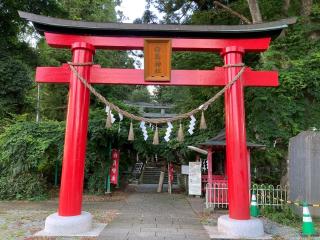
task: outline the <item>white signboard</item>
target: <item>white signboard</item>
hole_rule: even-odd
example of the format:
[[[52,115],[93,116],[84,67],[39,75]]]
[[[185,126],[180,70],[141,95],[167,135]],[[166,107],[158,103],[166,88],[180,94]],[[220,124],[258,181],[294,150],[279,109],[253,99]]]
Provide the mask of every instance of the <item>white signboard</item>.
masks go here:
[[[189,165],[181,165],[181,174],[185,174],[188,175],[189,173]]]
[[[189,195],[201,195],[201,162],[189,162]]]

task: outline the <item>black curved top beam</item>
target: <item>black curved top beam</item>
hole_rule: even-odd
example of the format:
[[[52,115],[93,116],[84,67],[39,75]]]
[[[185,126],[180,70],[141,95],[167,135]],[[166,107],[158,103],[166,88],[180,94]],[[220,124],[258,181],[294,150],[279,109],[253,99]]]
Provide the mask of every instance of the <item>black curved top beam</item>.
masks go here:
[[[155,37],[172,38],[253,38],[270,37],[275,38],[281,33],[283,29],[296,22],[296,18],[290,18],[266,23],[245,25],[177,25],[155,24],[141,24],[119,23],[105,23],[68,20],[43,16],[25,12],[19,11],[20,17],[28,21],[32,22],[37,31],[42,35],[46,32],[82,35],[109,36]]]

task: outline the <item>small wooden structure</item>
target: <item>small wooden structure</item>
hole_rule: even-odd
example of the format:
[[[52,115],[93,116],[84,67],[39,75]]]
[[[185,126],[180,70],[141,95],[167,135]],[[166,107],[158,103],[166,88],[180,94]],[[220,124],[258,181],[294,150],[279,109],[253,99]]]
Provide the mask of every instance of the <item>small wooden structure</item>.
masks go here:
[[[205,150],[207,153],[207,165],[206,169],[202,173],[202,188],[205,192],[205,188],[208,183],[213,184],[225,184],[227,187],[227,176],[226,153],[226,138],[225,131],[224,128],[221,132],[214,137],[202,143],[198,144],[198,148]],[[247,142],[247,156],[249,173],[250,175],[250,152],[254,149],[265,149],[265,145],[258,144]],[[200,154],[201,153],[197,152],[196,160],[200,160]]]

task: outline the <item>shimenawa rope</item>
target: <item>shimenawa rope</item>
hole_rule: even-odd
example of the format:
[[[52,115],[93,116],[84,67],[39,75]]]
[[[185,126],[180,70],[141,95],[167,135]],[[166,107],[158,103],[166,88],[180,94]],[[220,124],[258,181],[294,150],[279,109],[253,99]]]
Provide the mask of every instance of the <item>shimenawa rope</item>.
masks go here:
[[[71,70],[77,77],[85,86],[85,87],[89,89],[91,93],[97,97],[101,102],[108,106],[109,106],[110,110],[113,110],[117,112],[130,119],[138,121],[143,121],[147,123],[156,124],[163,124],[169,122],[171,122],[188,118],[200,111],[206,110],[211,104],[215,101],[227,90],[239,79],[240,79],[242,75],[246,68],[243,63],[231,65],[226,65],[222,67],[242,67],[235,77],[220,90],[217,94],[201,105],[197,108],[190,111],[186,113],[180,114],[174,117],[168,118],[146,118],[135,115],[124,110],[120,108],[116,105],[110,102],[95,89],[91,84],[87,82],[87,80],[80,75],[75,66],[90,66],[94,64],[91,62],[81,63],[77,63],[67,62]]]

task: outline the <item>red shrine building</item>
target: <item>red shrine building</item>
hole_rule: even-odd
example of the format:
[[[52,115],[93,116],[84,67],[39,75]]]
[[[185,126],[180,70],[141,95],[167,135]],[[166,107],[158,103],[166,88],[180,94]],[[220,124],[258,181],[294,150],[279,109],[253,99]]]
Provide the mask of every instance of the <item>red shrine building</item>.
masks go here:
[[[227,173],[226,150],[226,139],[225,130],[221,130],[215,137],[211,138],[204,142],[197,145],[197,147],[191,147],[191,150],[196,150],[196,161],[201,159],[203,163],[202,166],[202,172],[201,176],[202,180],[202,192],[207,195],[208,194],[212,195],[205,197],[214,204],[217,203],[218,208],[219,206],[226,207],[228,204],[228,177]],[[247,141],[247,156],[248,170],[250,175],[250,166],[251,161],[250,155],[252,151],[257,150],[264,150],[266,146],[261,144],[252,143]],[[206,191],[207,187],[212,188],[210,191]],[[251,178],[249,174],[249,180]],[[250,186],[250,180],[249,182],[249,188]]]
[[[244,97],[244,88],[249,87],[275,87],[279,85],[277,71],[256,71],[244,66],[244,56],[248,53],[260,53],[267,50],[272,40],[281,34],[284,29],[295,22],[295,19],[286,19],[273,22],[259,24],[224,26],[179,25],[106,23],[75,21],[46,17],[24,12],[19,12],[20,17],[31,22],[39,34],[43,35],[48,45],[54,48],[67,48],[73,53],[70,61],[76,72],[72,71],[69,65],[65,64],[59,67],[37,67],[35,79],[38,83],[69,84],[69,95],[60,191],[58,212],[47,217],[44,232],[54,235],[58,230],[60,234],[75,234],[92,230],[92,217],[90,213],[82,211],[82,198],[89,109],[90,103],[90,92],[84,83],[80,81],[80,76],[90,85],[101,84],[188,86],[223,87],[230,85],[224,94],[225,109],[226,149],[226,166],[228,186],[229,214],[220,217],[218,221],[218,230],[235,236],[248,237],[258,237],[263,235],[263,223],[258,219],[250,217],[249,208],[250,195],[249,190],[249,180],[248,150],[246,137]],[[94,52],[98,49],[121,50],[144,50],[156,57],[155,66],[148,66],[156,71],[150,73],[148,69],[123,69],[103,68],[93,63]],[[164,49],[164,52],[179,51],[215,52],[220,54],[225,66],[214,68],[210,70],[188,70],[170,69],[171,63],[170,54],[165,54],[164,59],[156,58],[159,55],[158,49]],[[145,44],[152,41],[151,45]]]

